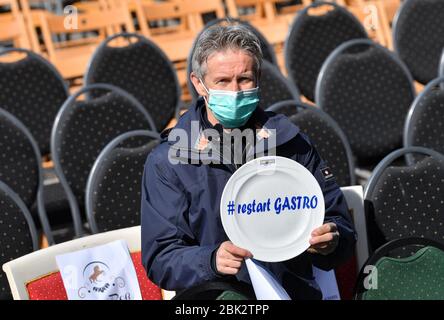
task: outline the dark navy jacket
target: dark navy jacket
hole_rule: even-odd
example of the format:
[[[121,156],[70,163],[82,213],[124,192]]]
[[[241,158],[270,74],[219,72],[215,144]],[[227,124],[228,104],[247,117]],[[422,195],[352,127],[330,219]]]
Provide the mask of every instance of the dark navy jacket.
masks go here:
[[[169,152],[180,144],[169,141],[164,133],[162,142],[149,155],[146,162],[142,185],[141,215],[142,239],[142,261],[150,279],[165,290],[179,290],[192,287],[207,281],[220,280],[211,263],[213,253],[221,243],[228,239],[222,227],[219,209],[221,196],[226,183],[235,170],[232,166],[205,164],[201,163],[193,164],[171,164],[169,160]],[[262,263],[278,280],[293,299],[321,299],[322,295],[312,275],[312,265],[328,271],[344,261],[352,254],[356,238],[348,212],[347,204],[334,178],[325,177],[321,171],[326,165],[308,139],[285,116],[263,111],[257,108],[247,125],[276,130],[276,155],[290,158],[305,166],[315,177],[321,186],[325,199],[325,222],[335,222],[341,237],[337,249],[329,255],[311,254],[306,252],[293,259],[277,263]],[[199,136],[191,133],[191,121],[202,121],[203,100],[199,99],[179,120],[175,128],[180,128],[190,136]],[[238,280],[251,283],[244,264],[236,276]],[[193,158],[196,154],[194,147],[195,141],[190,140],[188,158]]]

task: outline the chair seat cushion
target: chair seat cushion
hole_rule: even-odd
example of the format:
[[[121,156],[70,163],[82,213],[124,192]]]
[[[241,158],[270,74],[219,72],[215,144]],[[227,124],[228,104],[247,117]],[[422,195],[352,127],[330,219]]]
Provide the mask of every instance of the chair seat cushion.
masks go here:
[[[67,300],[67,295],[65,290],[60,272],[55,272],[43,277],[42,277],[27,284],[27,289],[30,300]],[[135,268],[143,300],[162,300],[162,296],[161,289],[149,280],[142,264],[141,263],[141,252],[133,252],[131,255]]]
[[[363,298],[367,300],[443,300],[444,294],[444,273],[442,272],[444,264],[444,252],[434,247],[424,247],[415,254],[407,258],[402,258],[398,259],[394,258],[386,257],[381,258],[375,265],[377,272],[377,277],[378,281],[377,285],[377,289],[367,291],[363,294]]]

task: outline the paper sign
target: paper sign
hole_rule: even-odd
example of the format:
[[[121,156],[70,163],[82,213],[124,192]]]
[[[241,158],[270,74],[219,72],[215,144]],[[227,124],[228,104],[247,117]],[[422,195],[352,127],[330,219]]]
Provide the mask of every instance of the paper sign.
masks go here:
[[[268,271],[261,266],[250,259],[245,260],[249,274],[255,293],[257,300],[291,300],[288,294],[285,290],[275,279]]]
[[[335,275],[334,270],[326,271],[313,267],[313,275],[321,290],[323,295],[323,300],[340,300],[340,296]]]
[[[61,274],[65,289],[69,300],[140,300],[142,299],[138,282],[134,266],[130,256],[126,242],[122,240],[118,240],[107,244],[56,256],[56,261]]]

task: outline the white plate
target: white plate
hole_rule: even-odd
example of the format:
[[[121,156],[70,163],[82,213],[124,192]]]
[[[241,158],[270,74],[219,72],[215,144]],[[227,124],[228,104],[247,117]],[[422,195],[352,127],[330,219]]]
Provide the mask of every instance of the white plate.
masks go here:
[[[307,250],[312,231],[323,224],[325,207],[322,191],[316,179],[306,168],[295,161],[283,157],[269,156],[255,159],[245,164],[231,176],[224,189],[221,199],[220,210],[223,227],[229,239],[237,246],[249,250],[257,260],[272,262],[284,261],[295,257]],[[288,205],[283,210],[285,198],[289,198]],[[308,201],[304,201],[303,197],[307,197]],[[279,207],[281,211],[278,215]]]

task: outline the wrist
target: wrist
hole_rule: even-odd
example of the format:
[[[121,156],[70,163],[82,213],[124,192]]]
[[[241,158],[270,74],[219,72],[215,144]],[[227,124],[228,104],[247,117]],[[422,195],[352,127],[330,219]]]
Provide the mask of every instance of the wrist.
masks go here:
[[[212,253],[210,258],[211,260],[210,264],[212,269],[216,275],[216,276],[221,277],[225,276],[224,274],[219,272],[217,268],[217,262],[216,260],[217,256],[217,252],[220,246],[218,246]]]

